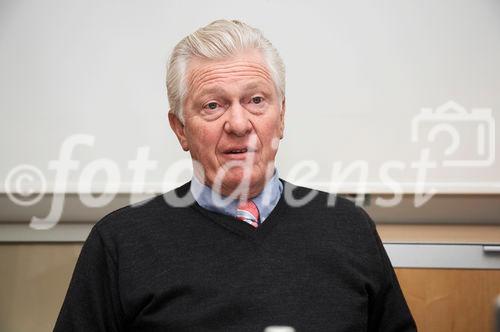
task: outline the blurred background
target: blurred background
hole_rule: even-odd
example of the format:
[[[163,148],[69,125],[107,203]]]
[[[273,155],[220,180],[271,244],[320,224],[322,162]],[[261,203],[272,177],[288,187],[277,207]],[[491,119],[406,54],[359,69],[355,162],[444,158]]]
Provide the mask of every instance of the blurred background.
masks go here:
[[[491,331],[493,327],[493,302],[500,289],[500,158],[500,115],[500,4],[499,0],[385,1],[284,1],[266,0],[244,1],[68,1],[0,0],[0,155],[0,331],[52,331],[81,247],[93,224],[110,211],[172,189],[190,180],[192,172],[189,155],[182,151],[167,122],[168,103],[165,86],[165,68],[171,50],[181,38],[216,19],[238,19],[260,29],[278,49],[287,67],[287,103],[285,136],[280,145],[276,164],[281,177],[293,183],[350,196],[369,211],[382,237],[420,331]]]

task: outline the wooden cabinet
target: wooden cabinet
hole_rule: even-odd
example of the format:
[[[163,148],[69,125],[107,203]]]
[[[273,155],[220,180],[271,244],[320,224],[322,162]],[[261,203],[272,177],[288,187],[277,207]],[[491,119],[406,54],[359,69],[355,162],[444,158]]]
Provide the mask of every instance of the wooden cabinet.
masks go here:
[[[488,332],[493,331],[493,310],[496,297],[500,292],[500,270],[435,269],[406,269],[396,269],[399,281],[411,310],[420,331],[425,332]]]

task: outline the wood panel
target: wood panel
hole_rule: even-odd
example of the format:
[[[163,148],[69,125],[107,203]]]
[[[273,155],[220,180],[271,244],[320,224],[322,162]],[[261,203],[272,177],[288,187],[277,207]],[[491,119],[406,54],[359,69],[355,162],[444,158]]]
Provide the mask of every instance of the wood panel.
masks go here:
[[[495,298],[500,292],[500,271],[496,270],[408,269],[395,269],[406,299],[417,323],[420,332],[460,332],[481,331],[488,332],[493,331],[493,310]]]
[[[0,331],[51,331],[64,297],[78,255],[82,244],[1,244],[0,249],[0,265],[3,269],[0,278]],[[396,271],[407,300],[419,327],[419,331],[431,332],[492,331],[492,302],[496,295],[500,293],[500,270],[454,270],[432,269],[397,269]]]
[[[500,225],[457,225],[435,224],[377,224],[377,230],[384,242],[401,243],[433,243],[458,244],[462,243],[467,244],[500,244]]]
[[[12,332],[16,331],[37,332],[52,331],[66,292],[76,261],[81,249],[82,244],[0,244],[0,265],[1,269],[0,278],[0,331]]]

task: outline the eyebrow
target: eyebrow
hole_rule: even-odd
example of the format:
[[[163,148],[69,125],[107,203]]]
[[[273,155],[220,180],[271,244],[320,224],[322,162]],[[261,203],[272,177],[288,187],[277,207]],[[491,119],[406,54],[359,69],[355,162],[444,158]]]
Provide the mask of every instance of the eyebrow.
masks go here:
[[[223,88],[216,86],[212,87],[211,87],[204,89],[203,89],[195,95],[195,99],[201,98],[208,95],[215,94],[223,94],[226,92]],[[244,91],[245,90],[249,90],[262,88],[262,89],[266,90],[261,82],[250,82],[243,86]]]
[[[254,82],[250,83],[249,83],[244,86],[244,90],[248,90],[255,89],[259,87],[259,84]]]
[[[205,89],[204,89],[199,92],[195,95],[195,99],[203,97],[207,95],[214,94],[221,94],[225,93],[225,90],[219,87],[213,87]]]
[[[260,88],[265,89],[265,85],[259,82],[253,82],[246,84],[244,87],[245,90],[259,89]]]

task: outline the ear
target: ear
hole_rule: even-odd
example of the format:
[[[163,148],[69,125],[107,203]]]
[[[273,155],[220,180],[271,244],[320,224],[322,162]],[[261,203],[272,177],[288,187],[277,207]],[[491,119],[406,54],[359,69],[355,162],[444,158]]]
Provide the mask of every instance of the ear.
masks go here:
[[[280,139],[282,139],[284,136],[284,124],[286,105],[286,100],[284,96],[281,104],[280,121],[280,127],[279,131],[280,135]]]
[[[185,134],[185,125],[181,123],[181,122],[176,115],[172,112],[168,112],[168,115],[170,126],[174,132],[178,139],[181,146],[184,151],[189,151],[189,148],[188,141]]]

